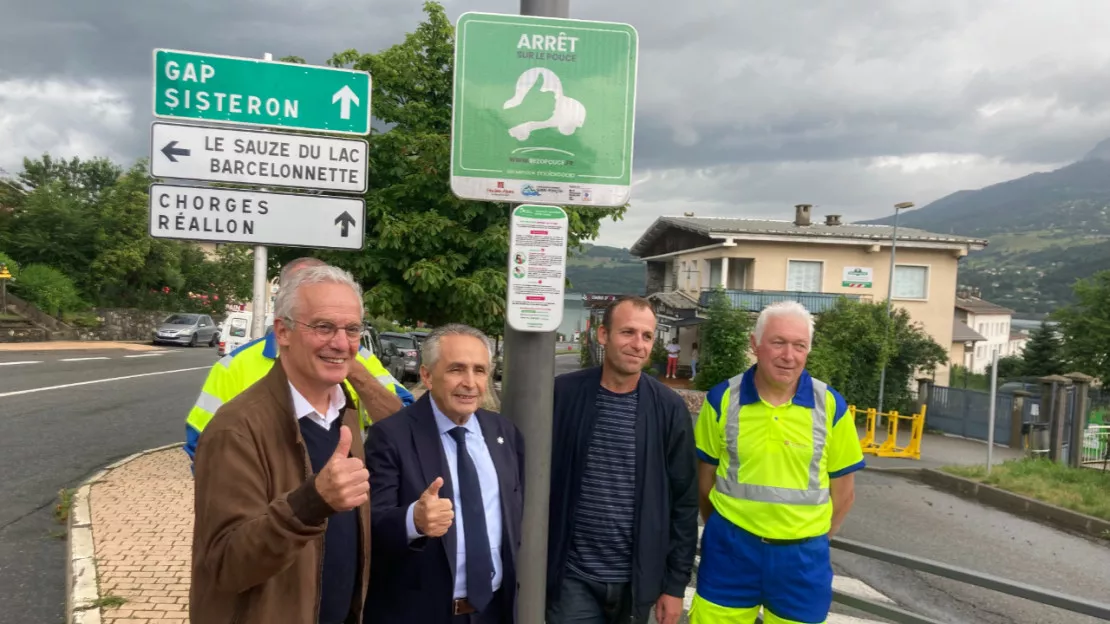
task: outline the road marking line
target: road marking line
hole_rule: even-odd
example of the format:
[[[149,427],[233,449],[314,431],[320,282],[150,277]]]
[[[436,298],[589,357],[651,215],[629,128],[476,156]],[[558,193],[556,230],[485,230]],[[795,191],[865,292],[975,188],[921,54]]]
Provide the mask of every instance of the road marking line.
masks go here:
[[[96,357],[69,358],[61,359],[57,361],[64,362],[75,362],[97,360],[106,360],[111,358],[105,356],[100,356]]]
[[[0,362],[0,366],[18,365],[33,364],[42,363],[42,361],[13,361],[11,362]]]
[[[81,386],[151,376],[170,374],[198,370],[206,370],[211,368],[210,365],[163,371],[151,372],[111,378],[79,382],[52,386],[0,393],[0,398],[40,392]]]
[[[843,577],[838,575],[833,578],[833,588],[847,594],[860,598],[894,605],[895,602],[865,583],[853,578]]]
[[[126,358],[139,358],[161,356],[167,352],[155,352],[142,354],[130,355],[126,355],[122,357]]]

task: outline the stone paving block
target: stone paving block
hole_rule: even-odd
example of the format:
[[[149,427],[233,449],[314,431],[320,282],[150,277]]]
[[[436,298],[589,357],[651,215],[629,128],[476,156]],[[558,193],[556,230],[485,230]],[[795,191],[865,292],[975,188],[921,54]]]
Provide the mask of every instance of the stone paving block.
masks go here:
[[[100,578],[101,596],[111,595],[123,598],[127,601],[122,607],[101,609],[100,622],[87,621],[83,624],[167,624],[187,621],[193,522],[193,481],[187,455],[178,447],[137,457],[104,474],[91,488],[89,496],[93,535]]]

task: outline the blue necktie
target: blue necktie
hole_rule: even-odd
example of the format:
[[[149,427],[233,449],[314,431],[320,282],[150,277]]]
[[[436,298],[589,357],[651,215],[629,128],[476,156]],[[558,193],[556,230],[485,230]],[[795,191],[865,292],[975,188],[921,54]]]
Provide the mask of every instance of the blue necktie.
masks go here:
[[[483,611],[492,598],[493,567],[486,523],[484,503],[477,470],[467,450],[465,438],[466,430],[461,426],[448,431],[457,443],[457,456],[458,490],[461,501],[466,557],[467,601],[479,612]]]

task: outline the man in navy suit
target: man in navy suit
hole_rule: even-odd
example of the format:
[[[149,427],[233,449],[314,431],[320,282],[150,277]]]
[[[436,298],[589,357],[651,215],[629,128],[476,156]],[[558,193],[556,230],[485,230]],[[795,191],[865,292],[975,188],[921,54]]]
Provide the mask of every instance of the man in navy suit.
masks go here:
[[[436,329],[423,341],[421,376],[427,392],[413,404],[370,428],[365,448],[371,488],[372,550],[372,572],[364,619],[364,624],[511,624],[516,622],[516,571],[523,513],[524,441],[518,429],[502,415],[480,408],[492,367],[490,341],[482,332],[467,325],[451,324]]]

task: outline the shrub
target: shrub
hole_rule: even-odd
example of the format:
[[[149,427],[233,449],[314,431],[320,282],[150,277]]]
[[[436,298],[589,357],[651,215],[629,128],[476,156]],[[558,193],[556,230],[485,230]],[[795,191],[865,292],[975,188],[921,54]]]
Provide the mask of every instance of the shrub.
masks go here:
[[[19,263],[3,252],[0,252],[0,265],[6,265],[8,270],[14,278],[18,278],[20,267]]]
[[[73,281],[58,270],[42,264],[31,264],[21,269],[18,279],[13,280],[12,289],[23,298],[34,304],[47,314],[54,315],[82,310],[85,306]]]
[[[752,326],[751,316],[745,311],[734,307],[722,288],[718,286],[711,294],[707,320],[702,326],[700,332],[698,373],[694,381],[695,387],[700,390],[709,390],[715,385],[741,373],[749,367],[748,351]]]

